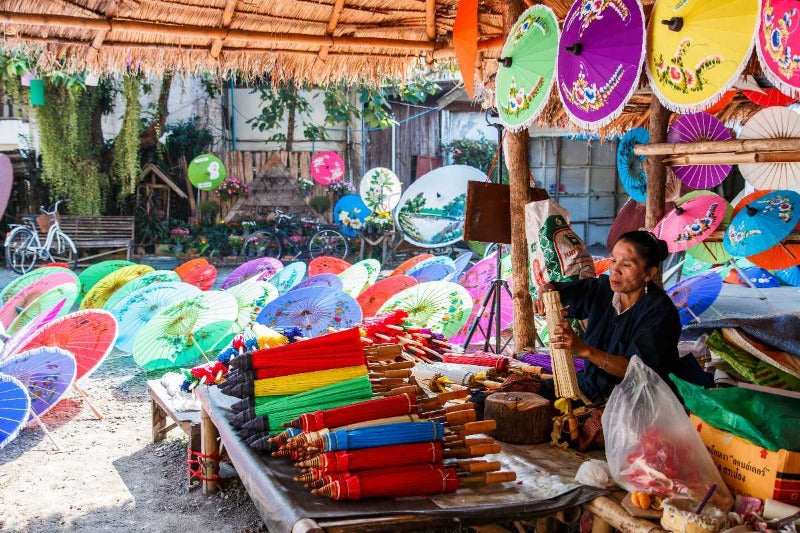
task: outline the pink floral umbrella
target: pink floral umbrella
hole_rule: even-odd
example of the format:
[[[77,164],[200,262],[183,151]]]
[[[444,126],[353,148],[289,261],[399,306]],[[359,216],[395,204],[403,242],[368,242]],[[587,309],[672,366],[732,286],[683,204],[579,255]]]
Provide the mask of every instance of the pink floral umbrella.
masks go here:
[[[345,168],[344,162],[337,152],[329,151],[324,151],[315,154],[311,160],[310,167],[310,172],[313,179],[318,183],[326,186],[342,180],[344,176]]]
[[[486,340],[485,332],[489,331],[489,320],[491,309],[491,300],[481,314],[481,305],[490,287],[488,283],[475,289],[467,289],[473,298],[474,303],[472,311],[469,318],[463,328],[454,336],[449,339],[451,343],[458,344],[464,344],[468,335],[469,329],[476,319],[478,319],[480,312],[479,324],[470,340],[471,344],[482,343]],[[509,327],[513,322],[513,301],[511,297],[504,289],[500,289],[501,296],[500,321],[501,331]],[[492,328],[495,327],[494,316],[492,319]],[[509,280],[509,288],[511,288],[511,281]]]
[[[727,206],[725,200],[715,194],[701,194],[684,201],[678,201],[678,206],[664,217],[654,229],[655,235],[666,241],[670,252],[678,252],[700,243],[711,235],[721,224],[726,216]]]

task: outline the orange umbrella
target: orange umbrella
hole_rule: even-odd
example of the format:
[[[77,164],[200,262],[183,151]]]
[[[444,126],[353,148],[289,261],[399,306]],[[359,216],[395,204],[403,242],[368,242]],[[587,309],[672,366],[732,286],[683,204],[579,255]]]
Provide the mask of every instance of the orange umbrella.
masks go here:
[[[431,254],[424,253],[414,256],[405,261],[398,266],[391,272],[390,276],[401,275],[405,274],[414,266],[420,262],[435,257]]]
[[[612,258],[605,258],[595,261],[594,263],[596,275],[599,276],[609,270],[611,264]]]
[[[182,278],[182,277],[193,269],[201,265],[206,265],[210,263],[204,258],[196,258],[185,262],[174,269],[174,272],[178,274],[178,276]]]
[[[346,270],[352,265],[348,262],[340,258],[329,256],[321,256],[311,260],[308,266],[308,274],[310,278],[319,274],[328,273],[337,275]]]
[[[357,301],[363,312],[363,317],[370,317],[375,316],[382,305],[393,295],[407,288],[419,283],[414,277],[403,275],[397,275],[388,277],[372,285],[357,297]]]
[[[737,91],[735,90],[729,90],[724,93],[717,102],[709,107],[705,111],[711,114],[716,114],[720,112],[728,106],[732,101],[736,95]]]
[[[202,258],[198,258],[186,262],[179,266],[174,270],[183,282],[193,285],[204,291],[211,289],[217,277],[217,271],[215,267]]]
[[[725,283],[734,284],[739,284],[744,285],[747,283],[743,282],[735,269],[731,269],[727,275],[723,280]]]
[[[452,39],[458,66],[461,72],[465,90],[469,98],[473,99],[475,70],[477,60],[478,28],[478,0],[459,0],[458,7],[452,31]]]

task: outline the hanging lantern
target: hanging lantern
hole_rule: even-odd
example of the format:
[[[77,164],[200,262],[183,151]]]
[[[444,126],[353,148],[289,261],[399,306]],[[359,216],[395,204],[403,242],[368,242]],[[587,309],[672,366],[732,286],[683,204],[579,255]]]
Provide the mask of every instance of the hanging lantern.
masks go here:
[[[43,106],[45,103],[45,96],[44,81],[41,79],[30,79],[30,104],[33,106]]]

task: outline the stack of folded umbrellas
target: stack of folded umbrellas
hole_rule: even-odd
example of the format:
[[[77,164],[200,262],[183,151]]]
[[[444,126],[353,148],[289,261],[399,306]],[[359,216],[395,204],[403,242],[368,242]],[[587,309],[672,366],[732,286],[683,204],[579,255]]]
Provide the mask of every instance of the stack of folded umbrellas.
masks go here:
[[[449,351],[456,351],[461,348],[450,343],[440,334],[434,333],[429,329],[410,326],[407,322],[408,313],[402,310],[395,310],[388,313],[365,319],[361,325],[364,342],[372,344],[388,343],[402,345],[402,357],[408,360],[425,362],[440,361],[444,352]]]
[[[541,366],[537,365],[530,365],[518,360],[506,356],[483,351],[478,351],[470,353],[446,353],[442,355],[442,362],[450,364],[467,365],[492,369],[500,375],[507,375],[511,373],[521,373],[539,375],[543,374],[545,369]]]

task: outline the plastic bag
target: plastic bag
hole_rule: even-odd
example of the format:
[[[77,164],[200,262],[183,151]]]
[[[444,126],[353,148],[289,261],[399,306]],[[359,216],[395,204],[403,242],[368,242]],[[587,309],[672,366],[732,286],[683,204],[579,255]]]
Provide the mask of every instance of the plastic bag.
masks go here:
[[[613,479],[626,490],[643,492],[664,497],[679,496],[701,501],[713,483],[718,487],[709,503],[723,511],[730,510],[733,500],[707,450],[680,403],[666,383],[636,355],[630,361],[624,380],[612,392],[602,418],[607,458]]]

